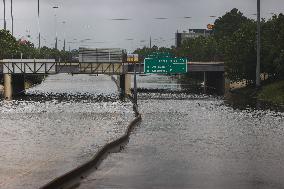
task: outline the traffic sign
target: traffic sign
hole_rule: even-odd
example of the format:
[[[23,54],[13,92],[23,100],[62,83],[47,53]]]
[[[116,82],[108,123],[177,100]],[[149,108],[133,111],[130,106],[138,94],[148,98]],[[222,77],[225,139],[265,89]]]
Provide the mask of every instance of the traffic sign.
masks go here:
[[[144,73],[147,74],[177,74],[186,73],[187,71],[187,59],[185,58],[146,58],[144,61]]]

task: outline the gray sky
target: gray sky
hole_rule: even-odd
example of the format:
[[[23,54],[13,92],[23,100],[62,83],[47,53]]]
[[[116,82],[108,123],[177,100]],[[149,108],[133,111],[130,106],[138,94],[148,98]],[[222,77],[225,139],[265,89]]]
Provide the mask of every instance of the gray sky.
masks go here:
[[[215,19],[208,16],[221,16],[226,12],[234,8],[238,8],[247,16],[253,18],[256,11],[256,0],[99,0],[41,0],[41,12],[40,27],[43,38],[42,44],[50,47],[54,46],[55,30],[55,10],[51,8],[58,4],[57,15],[57,27],[59,42],[59,49],[64,45],[62,40],[65,36],[68,43],[66,47],[77,48],[78,46],[101,47],[117,47],[124,48],[129,50],[148,45],[150,36],[152,36],[152,43],[158,46],[169,46],[174,45],[174,34],[177,30],[182,31],[192,28],[206,28],[207,23],[213,23]],[[37,34],[38,30],[37,19],[37,0],[14,0],[15,36],[18,38],[29,35],[32,37],[29,39],[37,45]],[[271,13],[284,13],[284,0],[262,0],[262,17],[268,18],[271,17]],[[6,0],[7,4],[7,9],[6,16],[9,30],[11,26],[10,13],[10,0]],[[3,29],[3,5],[1,1],[0,21]],[[111,20],[117,18],[126,18],[131,20]],[[167,19],[154,19],[163,17]],[[183,17],[193,17],[186,19]],[[66,20],[66,24],[61,23]],[[86,38],[87,40],[80,42]]]

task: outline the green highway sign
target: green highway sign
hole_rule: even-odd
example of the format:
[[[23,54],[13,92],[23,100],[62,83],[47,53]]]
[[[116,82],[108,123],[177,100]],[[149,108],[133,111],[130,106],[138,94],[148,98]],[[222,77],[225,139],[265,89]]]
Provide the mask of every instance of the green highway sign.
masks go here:
[[[187,59],[185,58],[174,58],[167,57],[163,58],[146,58],[144,61],[144,73],[147,74],[178,74],[187,73]]]

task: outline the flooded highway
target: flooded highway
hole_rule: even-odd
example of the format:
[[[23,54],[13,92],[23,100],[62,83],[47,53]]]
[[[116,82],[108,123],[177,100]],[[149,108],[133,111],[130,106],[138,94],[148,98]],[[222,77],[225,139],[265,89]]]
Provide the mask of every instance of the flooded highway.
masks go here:
[[[80,189],[96,188],[135,189],[154,188],[167,189],[186,189],[190,188],[207,189],[280,189],[284,188],[284,113],[270,110],[263,110],[250,107],[235,109],[227,104],[222,98],[202,95],[178,94],[145,94],[139,94],[139,106],[143,119],[140,125],[133,131],[128,144],[120,153],[112,154],[104,161],[97,171],[81,182]],[[141,87],[154,85],[151,78],[139,78]],[[160,78],[157,86],[164,86],[165,80]],[[172,84],[167,86],[173,88]]]
[[[139,76],[138,81],[139,89],[158,89],[152,93],[140,91],[139,96],[139,110],[142,115],[143,120],[133,131],[129,142],[121,152],[110,155],[95,172],[81,182],[79,188],[124,188],[128,189],[137,188],[202,188],[219,189],[226,188],[265,189],[270,188],[277,189],[284,188],[284,154],[283,150],[284,142],[284,113],[271,110],[263,110],[247,106],[241,109],[229,105],[223,98],[199,94],[180,93],[182,87],[174,77],[160,76]],[[132,103],[128,101],[120,101],[116,86],[109,76],[68,75],[64,74],[48,76],[43,83],[28,90],[26,97],[9,102],[0,101],[0,151],[0,188],[8,189],[27,188],[37,188],[89,160],[106,143],[118,137],[124,132],[127,125],[133,118]],[[162,89],[161,93],[157,92]]]
[[[123,102],[120,101],[118,91],[116,86],[109,76],[97,76],[60,74],[47,77],[43,83],[28,90],[27,95],[24,99],[18,99],[11,102],[0,101],[0,189],[13,189],[22,188],[29,189],[38,188],[55,178],[71,170],[90,159],[103,145],[112,140],[119,137],[126,129],[128,122],[133,119],[132,103],[127,101]]]

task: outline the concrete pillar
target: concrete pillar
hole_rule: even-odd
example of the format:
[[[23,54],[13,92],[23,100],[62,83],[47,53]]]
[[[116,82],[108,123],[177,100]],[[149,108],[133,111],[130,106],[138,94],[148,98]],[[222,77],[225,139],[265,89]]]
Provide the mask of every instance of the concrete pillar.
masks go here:
[[[230,86],[231,82],[229,78],[228,78],[226,73],[224,73],[224,94],[225,98],[230,97],[231,93],[230,92],[231,87]]]
[[[120,92],[120,99],[123,100],[125,96],[125,74],[120,75],[118,77],[118,81]]]
[[[13,92],[13,96],[20,96],[24,94],[25,92],[25,79],[23,74],[15,74],[17,75],[12,75],[12,82]]]
[[[125,94],[127,95],[131,95],[131,74],[125,74]]]
[[[120,90],[120,94],[121,98],[125,97],[127,95],[131,95],[131,74],[123,74],[119,76],[118,77],[118,81]]]
[[[206,72],[203,72],[203,83],[204,81],[203,92],[206,93],[207,91],[207,77]]]
[[[12,100],[13,92],[12,79],[12,75],[10,74],[4,74],[4,99],[7,100]]]

